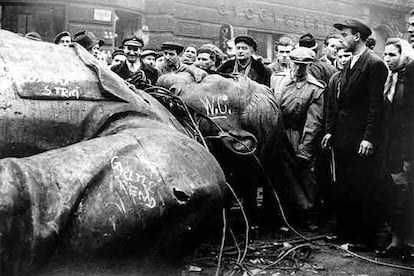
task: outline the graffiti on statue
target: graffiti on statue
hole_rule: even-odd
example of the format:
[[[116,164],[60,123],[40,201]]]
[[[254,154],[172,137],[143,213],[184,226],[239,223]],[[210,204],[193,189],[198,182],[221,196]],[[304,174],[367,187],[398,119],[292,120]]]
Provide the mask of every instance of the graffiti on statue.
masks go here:
[[[212,118],[227,118],[227,115],[231,115],[232,111],[230,107],[229,107],[227,103],[228,97],[227,95],[215,95],[213,96],[205,96],[201,98],[200,99],[204,107],[206,115],[210,116]]]
[[[130,196],[134,204],[140,203],[149,208],[154,208],[157,204],[155,197],[155,190],[158,185],[162,180],[158,175],[158,177],[151,173],[149,175],[145,173],[139,172],[133,168],[130,167],[131,162],[123,162],[117,155],[111,159],[111,167],[113,171],[116,183],[123,192]]]

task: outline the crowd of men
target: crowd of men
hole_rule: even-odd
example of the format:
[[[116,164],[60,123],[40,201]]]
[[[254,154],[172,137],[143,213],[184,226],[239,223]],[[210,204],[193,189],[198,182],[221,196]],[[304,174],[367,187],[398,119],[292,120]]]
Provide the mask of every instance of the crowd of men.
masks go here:
[[[333,25],[337,32],[327,36],[321,48],[311,33],[303,34],[297,43],[287,36],[280,38],[276,48],[276,59],[268,65],[256,54],[257,42],[250,35],[239,36],[229,42],[226,54],[213,44],[185,46],[174,42],[166,42],[160,45],[160,50],[146,49],[142,39],[135,36],[125,38],[120,48],[114,50],[108,66],[123,79],[139,88],[156,83],[160,75],[172,72],[190,72],[198,82],[208,74],[242,74],[255,81],[269,87],[269,92],[274,94],[282,112],[287,142],[286,159],[295,160],[290,177],[290,184],[295,185],[294,206],[302,219],[312,221],[311,212],[326,205],[335,216],[338,242],[347,242],[361,248],[376,249],[380,256],[407,257],[409,253],[408,243],[413,241],[410,232],[413,224],[412,177],[414,105],[414,52],[408,41],[398,38],[388,38],[383,55],[374,54],[375,40],[370,37],[372,30],[364,23],[353,18]],[[71,42],[77,42],[97,58],[101,59],[99,49],[104,43],[89,32],[83,31],[72,36],[67,32],[59,33],[53,42],[67,47]],[[378,247],[377,232],[387,224],[391,230],[391,241],[386,246]],[[410,15],[409,34],[414,38],[414,10]]]

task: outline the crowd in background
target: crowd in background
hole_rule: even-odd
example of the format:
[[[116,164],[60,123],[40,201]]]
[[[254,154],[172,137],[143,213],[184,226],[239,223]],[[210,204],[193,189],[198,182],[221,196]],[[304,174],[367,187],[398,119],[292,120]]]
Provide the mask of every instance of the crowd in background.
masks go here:
[[[105,63],[122,78],[139,88],[156,83],[160,75],[171,72],[190,72],[198,82],[207,74],[242,74],[257,82],[269,87],[269,91],[274,94],[282,113],[287,143],[286,157],[293,161],[288,173],[294,192],[289,201],[301,220],[313,227],[315,223],[313,213],[317,208],[329,208],[335,217],[338,240],[373,249],[382,256],[407,256],[413,213],[412,194],[412,177],[414,105],[414,52],[408,41],[398,38],[388,38],[383,55],[378,55],[373,52],[375,44],[370,27],[358,20],[350,19],[334,25],[337,32],[327,36],[321,48],[311,33],[303,34],[297,42],[286,36],[280,38],[275,49],[276,59],[267,65],[256,53],[258,45],[254,38],[244,35],[228,41],[228,48],[225,53],[213,44],[196,45],[183,45],[173,42],[165,42],[157,49],[146,49],[142,39],[135,36],[125,38],[120,48],[113,50],[109,62],[99,49],[104,43],[89,32],[83,31],[72,36],[69,32],[60,32],[53,42],[66,47],[76,41],[98,59]],[[379,247],[376,238],[377,230],[386,225],[391,228],[392,238],[389,244]],[[27,37],[36,40],[42,40],[37,33],[28,33]],[[413,22],[414,28],[414,12],[409,14]]]

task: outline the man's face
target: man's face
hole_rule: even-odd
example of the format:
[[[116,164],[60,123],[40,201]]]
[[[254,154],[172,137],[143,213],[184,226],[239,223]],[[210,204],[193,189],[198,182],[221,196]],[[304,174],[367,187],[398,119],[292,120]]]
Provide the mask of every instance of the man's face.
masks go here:
[[[163,52],[164,56],[164,60],[167,65],[172,65],[177,63],[179,59],[179,57],[176,51],[174,50],[164,50]]]
[[[250,58],[253,54],[254,53],[253,48],[244,42],[240,42],[236,44],[236,55],[237,59],[242,60],[246,60]]]
[[[130,63],[135,63],[138,59],[140,56],[142,48],[138,46],[134,45],[125,45],[123,49],[127,59]]]
[[[290,45],[286,46],[279,45],[278,47],[277,45],[277,58],[278,62],[283,64],[287,64],[290,62],[290,58],[289,56],[293,48],[294,47]]]
[[[69,36],[64,36],[62,37],[61,37],[58,43],[58,45],[61,45],[65,47],[69,47],[69,46],[71,42],[71,37]]]
[[[112,58],[111,66],[117,65],[121,63],[126,60],[126,56],[121,54],[122,55],[115,55],[113,59]]]
[[[398,48],[391,44],[385,47],[384,54],[384,60],[391,71],[395,71],[398,67],[400,63],[401,58],[401,54]]]
[[[205,70],[211,69],[213,67],[214,63],[209,54],[207,53],[201,53],[199,54],[198,54],[196,63],[194,64],[198,67]]]
[[[410,16],[408,19],[408,23],[409,41],[410,43],[414,43],[414,16]]]
[[[148,55],[143,58],[142,59],[143,63],[149,66],[154,67],[155,67],[155,56],[151,55]]]
[[[351,59],[352,55],[353,54],[349,52],[345,52],[344,49],[339,49],[337,55],[337,65],[338,69],[342,70],[347,62]]]
[[[340,39],[335,38],[331,38],[328,40],[328,44],[326,47],[326,54],[327,58],[331,61],[333,61],[336,59],[337,55],[337,50],[342,44]]]
[[[343,49],[347,52],[353,52],[356,48],[357,41],[361,38],[359,38],[359,33],[353,34],[352,33],[350,28],[343,28],[341,32],[342,39],[342,43],[345,48]]]
[[[195,62],[197,58],[197,50],[193,47],[187,47],[184,52],[183,56],[183,60],[185,60],[184,64],[191,64]]]

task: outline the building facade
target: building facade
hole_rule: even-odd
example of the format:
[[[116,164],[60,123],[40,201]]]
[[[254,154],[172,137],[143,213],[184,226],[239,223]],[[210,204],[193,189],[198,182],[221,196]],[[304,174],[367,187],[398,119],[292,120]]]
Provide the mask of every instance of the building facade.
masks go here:
[[[235,36],[246,33],[256,38],[259,43],[258,53],[269,60],[273,60],[275,42],[282,36],[286,35],[297,41],[300,35],[310,32],[321,42],[327,34],[334,32],[333,23],[350,17],[362,19],[373,28],[377,44],[376,51],[382,51],[386,38],[395,36],[404,37],[406,26],[406,16],[410,8],[414,6],[413,1],[405,0],[370,0],[364,1],[348,0],[220,0],[72,0],[0,0],[1,28],[24,34],[30,31],[37,31],[47,41],[51,41],[57,32],[67,30],[73,33],[85,29],[94,32],[97,37],[104,40],[107,50],[119,46],[124,37],[135,33],[143,37],[148,47],[157,48],[164,41],[171,40],[187,44],[199,45],[206,43],[220,44],[220,27],[224,24],[231,24]]]

